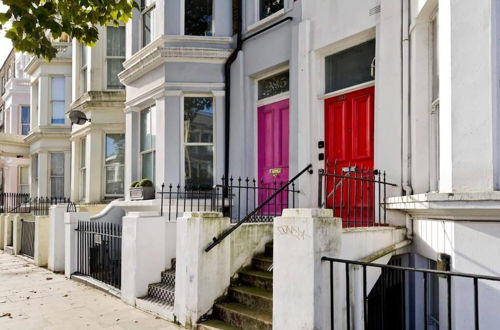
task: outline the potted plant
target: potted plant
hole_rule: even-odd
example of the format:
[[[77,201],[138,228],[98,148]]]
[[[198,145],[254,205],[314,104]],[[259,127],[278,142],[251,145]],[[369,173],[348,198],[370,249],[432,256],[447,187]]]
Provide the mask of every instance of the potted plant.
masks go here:
[[[154,199],[155,197],[155,188],[151,180],[147,179],[141,179],[143,180],[133,182],[131,185],[130,190],[130,199],[133,200],[147,200]]]

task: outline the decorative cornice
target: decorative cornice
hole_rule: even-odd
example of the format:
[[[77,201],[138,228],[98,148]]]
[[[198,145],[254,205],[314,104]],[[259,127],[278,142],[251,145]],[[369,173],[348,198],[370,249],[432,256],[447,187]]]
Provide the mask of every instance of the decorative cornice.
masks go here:
[[[83,95],[70,105],[70,111],[74,110],[85,111],[95,109],[101,109],[103,108],[108,109],[115,108],[119,108],[123,109],[124,105],[125,97],[125,91],[89,91]]]
[[[168,36],[164,36],[157,39],[150,44],[139,51],[123,63],[125,69],[118,76],[120,80],[123,84],[127,84],[133,81],[162,64],[168,62],[212,63],[215,64],[223,64],[231,54],[232,50],[228,48],[219,48],[184,46],[169,46],[173,40],[178,41],[187,42],[190,38],[186,39],[186,36],[180,36],[176,37]],[[229,39],[223,39],[219,38],[220,42],[224,41],[230,44]],[[194,39],[190,42],[195,42],[199,39]]]
[[[67,126],[61,127],[38,127],[30,132],[24,139],[25,143],[31,144],[35,142],[45,138],[50,139],[69,139],[70,133],[71,128]]]

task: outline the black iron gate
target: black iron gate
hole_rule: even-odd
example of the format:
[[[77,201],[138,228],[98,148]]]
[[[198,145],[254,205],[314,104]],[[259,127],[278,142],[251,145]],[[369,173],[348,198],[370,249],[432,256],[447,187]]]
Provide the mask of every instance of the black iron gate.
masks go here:
[[[21,222],[21,254],[34,259],[34,251],[35,229],[35,221],[30,221],[22,219]]]
[[[88,276],[119,289],[121,286],[121,246],[122,228],[121,224],[106,223],[93,221],[78,221],[77,232],[77,273]]]

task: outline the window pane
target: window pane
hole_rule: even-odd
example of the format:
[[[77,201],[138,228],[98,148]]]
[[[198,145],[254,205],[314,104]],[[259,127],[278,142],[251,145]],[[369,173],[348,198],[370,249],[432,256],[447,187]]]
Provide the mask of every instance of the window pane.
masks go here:
[[[118,75],[122,70],[123,72],[123,67],[122,63],[125,61],[122,59],[107,59],[107,88],[110,89],[123,89],[124,87],[120,82],[118,76]]]
[[[151,41],[152,31],[151,33],[152,25],[152,20],[153,8],[142,15],[142,45],[143,47],[150,43]]]
[[[64,124],[65,110],[65,102],[63,101],[53,101],[52,104],[52,124]]]
[[[154,152],[150,152],[148,153],[142,154],[142,179],[148,179],[154,182],[155,164],[154,165],[155,154]]]
[[[208,97],[186,97],[184,100],[184,134],[185,142],[206,143],[213,143],[213,99]]]
[[[22,106],[21,111],[21,134],[24,135],[28,135],[30,128],[30,107],[28,106]]]
[[[85,199],[86,195],[86,169],[82,169],[81,171],[80,169],[80,198],[81,200]]]
[[[105,161],[106,165],[113,164],[124,164],[125,146],[125,134],[106,134],[106,146]]]
[[[140,127],[141,133],[140,131],[141,141],[141,151],[152,149],[155,147],[156,123],[156,119],[155,108],[152,107],[141,112]]]
[[[436,18],[432,21],[431,25],[432,35],[432,89],[432,101],[438,100],[439,96],[439,51],[438,47],[439,43],[438,30],[439,28],[437,15]]]
[[[284,8],[284,1],[282,0],[260,0],[260,19],[263,19]]]
[[[125,27],[121,26],[122,27],[107,27],[107,56],[125,56]]]
[[[212,36],[212,22],[213,18],[212,11],[213,5],[212,0],[185,0],[185,34],[187,35]]]
[[[64,153],[51,153],[51,176],[64,176]]]
[[[258,82],[258,100],[263,99],[269,97],[285,92],[289,91],[289,73],[287,70],[286,72],[280,73],[276,75],[263,79]]]
[[[81,67],[85,67],[83,66],[87,65],[87,50],[86,46],[82,44],[81,47]]]
[[[64,197],[64,153],[51,153],[51,171],[50,169],[51,177],[51,197]]]
[[[107,195],[123,195],[124,191],[124,166],[117,164],[115,164],[110,166],[106,166],[106,187],[105,187]]]
[[[27,167],[21,167],[20,170],[20,184],[28,184],[29,182],[29,168]]]
[[[84,138],[81,140],[80,153],[80,168],[82,168],[86,167],[86,138]]]
[[[51,81],[51,90],[52,100],[65,100],[65,77],[53,77]]]
[[[371,73],[371,65],[375,55],[375,40],[371,40],[369,41],[340,52],[326,57],[325,62],[325,92],[328,93],[373,80]]]
[[[36,180],[38,179],[38,154],[34,154],[32,157],[32,175],[35,181]]]
[[[185,181],[187,186],[192,186],[206,188],[212,187],[213,183],[213,146],[185,146],[185,174],[186,178]]]

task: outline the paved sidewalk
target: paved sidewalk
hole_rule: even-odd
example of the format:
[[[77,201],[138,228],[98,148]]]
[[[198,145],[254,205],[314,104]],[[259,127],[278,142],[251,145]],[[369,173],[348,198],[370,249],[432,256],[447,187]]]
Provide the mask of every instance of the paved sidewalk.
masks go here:
[[[0,250],[0,329],[4,330],[53,329],[67,330],[86,329],[181,329],[180,327],[127,305],[117,298],[81,283],[66,279],[63,275],[53,273],[43,268],[39,268],[18,257],[6,254]]]

